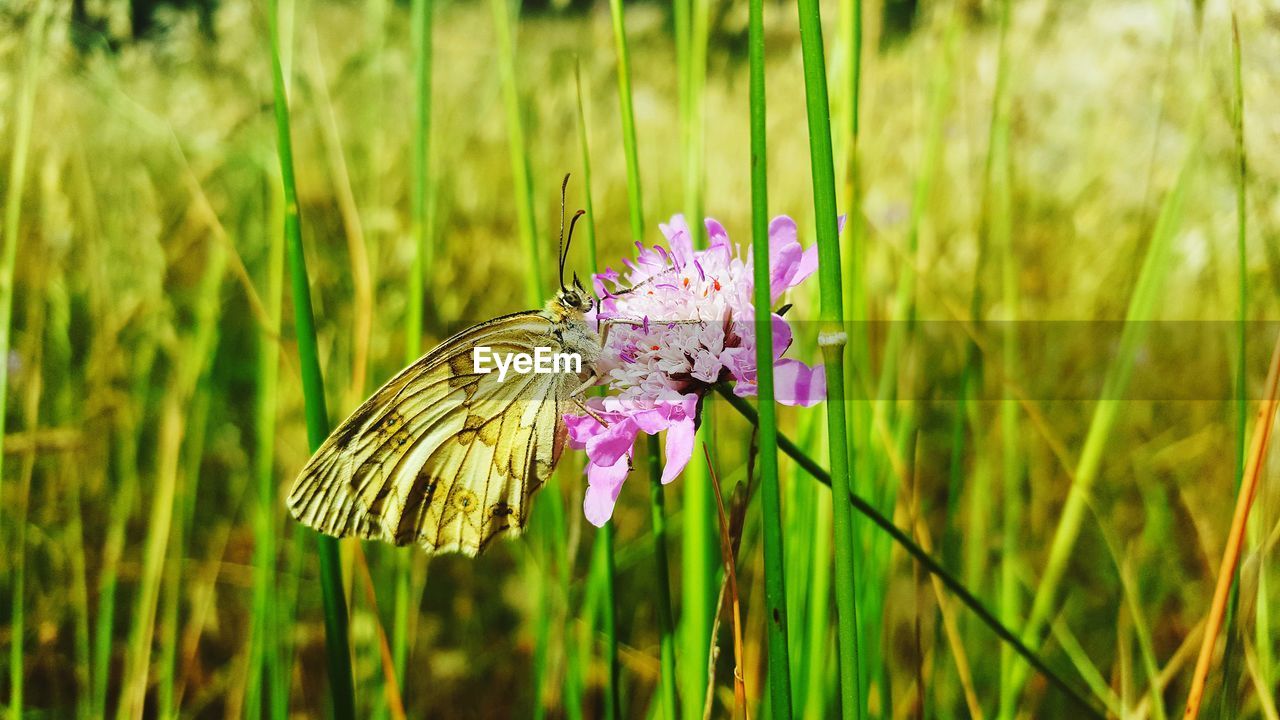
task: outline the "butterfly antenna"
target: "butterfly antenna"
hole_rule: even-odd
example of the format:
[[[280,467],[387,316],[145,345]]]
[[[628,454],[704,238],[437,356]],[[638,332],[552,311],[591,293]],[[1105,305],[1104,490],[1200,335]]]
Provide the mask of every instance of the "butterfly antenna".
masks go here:
[[[567,260],[567,254],[570,247],[576,222],[585,214],[585,210],[579,209],[574,214],[570,221],[568,236],[564,244],[563,251],[563,255],[561,259],[561,284],[563,288],[563,270]]]
[[[562,182],[561,195],[559,246],[559,283],[561,291],[565,290],[563,274],[566,257],[565,226],[565,202],[567,186],[570,177],[570,173],[566,173]],[[572,232],[572,223],[570,229],[570,239]]]

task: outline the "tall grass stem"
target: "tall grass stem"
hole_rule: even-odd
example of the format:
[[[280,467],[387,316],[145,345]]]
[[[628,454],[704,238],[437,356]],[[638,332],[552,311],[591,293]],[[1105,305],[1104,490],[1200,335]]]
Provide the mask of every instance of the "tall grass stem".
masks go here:
[[[771,277],[770,272],[767,157],[766,146],[766,104],[763,23],[763,0],[749,0],[750,126],[751,148],[750,154],[754,290],[756,353],[759,419],[758,454],[764,546],[765,597],[768,629],[768,661],[772,718],[782,720],[792,717],[792,700],[781,503],[777,449],[777,422],[774,395]],[[724,560],[732,570],[732,555]]]
[[[600,588],[601,618],[604,646],[605,681],[604,698],[604,715],[607,720],[617,720],[622,717],[619,702],[619,671],[616,629],[616,604],[614,594],[614,568],[613,527],[611,519],[596,533],[592,567],[593,582]],[[581,63],[575,62],[575,85],[577,104],[578,136],[582,159],[584,218],[584,244],[586,249],[588,273],[594,273],[598,268],[597,242],[590,156],[590,142],[584,97],[582,90]],[[633,207],[639,209],[639,197]],[[634,219],[638,219],[638,213],[632,213]]]
[[[318,449],[328,435],[329,427],[304,250],[302,240],[290,124],[290,115],[282,56],[284,44],[281,37],[279,0],[268,0],[272,60],[274,112],[277,136],[277,148],[284,194],[284,233],[290,277],[308,439],[312,451]],[[351,664],[348,620],[338,543],[335,539],[316,533],[320,570],[320,580],[324,614],[328,678],[334,716],[342,720],[355,717],[354,685]]]
[[[643,241],[644,232],[643,209],[631,83],[630,57],[625,26],[625,13],[622,0],[610,0],[611,20],[617,58],[617,81],[625,160],[630,228],[634,241]],[[599,268],[592,264],[593,271]]]
[[[506,115],[510,160],[517,212],[519,233],[525,250],[527,279],[525,285],[526,304],[530,307],[541,307],[545,296],[540,278],[543,267],[537,229],[532,180],[525,138],[520,95],[517,80],[514,33],[512,27],[511,13],[507,0],[490,0],[498,52],[498,66]]]
[[[819,251],[819,273],[821,300],[821,321],[819,340],[827,375],[827,414],[833,497],[840,499],[850,494],[850,459],[845,398],[844,353],[847,337],[844,325],[830,113],[820,12],[817,0],[799,0],[798,5],[810,146],[810,156]],[[837,500],[833,505],[835,575],[841,711],[845,719],[861,718],[863,707],[860,679],[854,555],[855,551],[851,509],[847,503]]]
[[[661,481],[660,447],[657,435],[647,435],[647,455],[650,483],[653,541],[657,590],[655,600],[660,636],[660,684],[658,698],[662,718],[673,720],[678,717],[676,684],[674,620],[672,610],[667,548],[667,523],[663,488]],[[699,662],[695,656],[688,662]]]

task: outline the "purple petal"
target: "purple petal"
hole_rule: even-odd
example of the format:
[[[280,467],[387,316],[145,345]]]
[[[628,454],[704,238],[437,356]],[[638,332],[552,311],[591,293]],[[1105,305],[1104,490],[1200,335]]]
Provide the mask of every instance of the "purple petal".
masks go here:
[[[729,243],[728,234],[724,227],[717,221],[708,217],[705,222],[709,243],[709,247],[724,246],[728,247]]]
[[[674,423],[668,430],[666,438],[666,459],[661,478],[661,484],[668,484],[680,474],[691,459],[693,451],[695,434],[695,427],[692,418],[687,418]]]
[[[580,450],[585,448],[588,441],[593,437],[601,433],[605,429],[598,420],[588,415],[582,415],[564,414],[563,419],[567,429],[570,447]]]
[[[634,414],[632,418],[639,430],[651,435],[655,434],[670,427],[673,407],[668,405],[659,405],[658,407],[641,411]]]
[[[630,469],[628,460],[624,457],[611,466],[602,466],[592,463],[587,466],[588,484],[583,503],[584,515],[595,527],[602,527],[611,517],[618,496]]]
[[[693,393],[689,393],[682,397],[680,408],[685,418],[692,419],[696,417],[697,407],[699,397]]]
[[[633,447],[637,431],[636,423],[629,417],[612,424],[601,432],[588,439],[586,447],[588,457],[596,464],[606,466],[612,466]]]
[[[795,273],[791,279],[789,287],[794,287],[798,285],[814,273],[818,267],[818,246],[815,244],[806,249],[801,256],[797,265]]]
[[[788,322],[782,317],[775,313],[771,315],[772,323],[772,344],[773,360],[777,361],[789,347],[792,341],[792,332]]]
[[[660,229],[670,244],[672,253],[680,265],[687,264],[693,257],[692,241],[688,226],[683,215],[677,214],[672,217],[668,224],[660,225]]]
[[[809,407],[822,401],[826,396],[825,369],[821,365],[811,368],[798,360],[784,359],[777,362],[774,367],[775,379],[775,400],[782,405]]]

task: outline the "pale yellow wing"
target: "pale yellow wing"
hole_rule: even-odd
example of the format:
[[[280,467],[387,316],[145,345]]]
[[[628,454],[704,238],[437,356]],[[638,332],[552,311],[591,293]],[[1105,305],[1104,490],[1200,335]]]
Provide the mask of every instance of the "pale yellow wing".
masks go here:
[[[500,383],[498,373],[474,373],[471,350],[476,346],[489,346],[494,353],[532,353],[537,346],[557,348],[554,322],[542,312],[525,312],[492,320],[455,335],[389,381],[335,430],[302,470],[289,493],[288,506],[296,519],[322,532],[339,537],[352,535],[404,545],[416,543],[433,553],[460,551],[474,556],[501,533],[519,534],[527,520],[530,496],[547,480],[560,454],[565,439],[561,404],[578,382],[577,374],[509,374]]]

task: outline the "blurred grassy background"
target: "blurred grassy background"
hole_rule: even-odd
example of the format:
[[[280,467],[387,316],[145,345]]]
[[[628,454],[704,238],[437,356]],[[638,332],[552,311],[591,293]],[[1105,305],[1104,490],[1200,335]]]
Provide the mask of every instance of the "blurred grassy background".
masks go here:
[[[200,716],[259,714],[254,584],[273,582],[277,638],[273,675],[293,715],[318,716],[326,701],[314,544],[286,517],[282,494],[308,455],[289,302],[270,270],[282,212],[273,121],[266,17],[261,3],[224,0],[208,14],[162,6],[145,38],[125,2],[101,0],[72,7],[28,1],[0,8],[0,162],[8,169],[30,137],[23,194],[7,172],[2,192],[17,224],[8,397],[0,503],[0,645],[16,649],[0,696],[29,717],[143,716]],[[1248,170],[1248,248],[1238,272],[1229,5],[1222,2],[1014,2],[1008,32],[1009,285],[991,242],[987,194],[999,31],[994,4],[866,3],[859,152],[865,283],[858,298],[870,320],[1122,320],[1168,195],[1185,178],[1151,319],[1236,320],[1239,288],[1247,286],[1246,320],[1274,318],[1280,275],[1280,10],[1239,3]],[[1178,714],[1234,503],[1239,410],[1229,393],[1193,401],[1150,398],[1122,403],[1088,494],[1088,516],[1068,562],[1044,655],[1118,716]],[[301,0],[285,9],[299,201],[331,415],[338,420],[403,364],[412,232],[413,63],[407,5]],[[908,336],[887,384],[914,388],[879,406],[892,439],[867,445],[857,487],[909,529],[919,514],[947,564],[1015,629],[1029,612],[1096,402],[1030,399],[1015,422],[1002,424],[998,373],[979,378],[978,403],[957,404],[963,365],[930,366]],[[470,559],[412,560],[422,610],[409,614],[405,707],[413,718],[598,715],[603,671],[594,634],[600,597],[586,580],[594,529],[581,520],[580,458],[570,458],[539,510],[531,536]],[[436,7],[424,344],[527,303],[491,11],[479,2],[445,2]],[[1010,706],[998,642],[912,565],[882,537],[859,525],[865,700],[870,717],[967,717],[966,684],[988,716],[1074,717],[1071,707],[1039,680]],[[553,242],[560,177],[581,170],[573,67],[580,62],[591,149],[593,202],[602,263],[617,266],[631,244],[609,6],[583,1],[564,6],[525,5],[516,26],[516,57],[539,243]],[[834,616],[829,613],[830,494],[783,460],[795,704],[806,718],[834,713]],[[745,2],[709,4],[703,207],[741,243],[750,240]],[[671,6],[640,1],[626,6],[647,232],[686,206]],[[1266,553],[1280,531],[1280,492],[1269,464],[1242,573],[1235,653],[1212,683],[1209,710],[1225,717],[1276,717],[1275,564]],[[766,5],[770,211],[793,215],[812,243],[812,206],[800,50],[793,4]],[[631,482],[618,505],[616,596],[625,717],[650,717],[659,667],[645,488]],[[365,548],[379,606],[371,609],[350,547],[346,550],[359,713],[386,713],[377,630],[391,628],[396,549]],[[748,696],[758,704],[764,692],[758,519],[749,512],[741,559]],[[746,476],[748,426],[717,403],[718,474],[729,486]],[[825,3],[834,113],[847,121],[847,49],[836,28],[848,7]],[[1186,350],[1158,367],[1167,388],[1236,381]],[[1055,376],[1101,365],[1111,356],[1082,332],[1054,346]],[[782,412],[782,427],[815,457],[825,458],[820,410]],[[1255,322],[1246,359],[1248,397],[1257,398],[1276,327]],[[815,362],[816,288],[792,297],[800,331],[793,355]],[[722,641],[713,716],[732,709],[731,642]],[[253,555],[265,531],[278,538],[275,578],[255,574]],[[669,492],[670,533],[682,533],[680,493]],[[25,89],[34,93],[29,137],[20,122]],[[1220,345],[1232,348],[1234,325],[1222,323]],[[965,358],[964,336],[955,334],[951,358]],[[570,203],[582,204],[580,180],[570,184]],[[1011,471],[1003,447],[1020,448]]]

